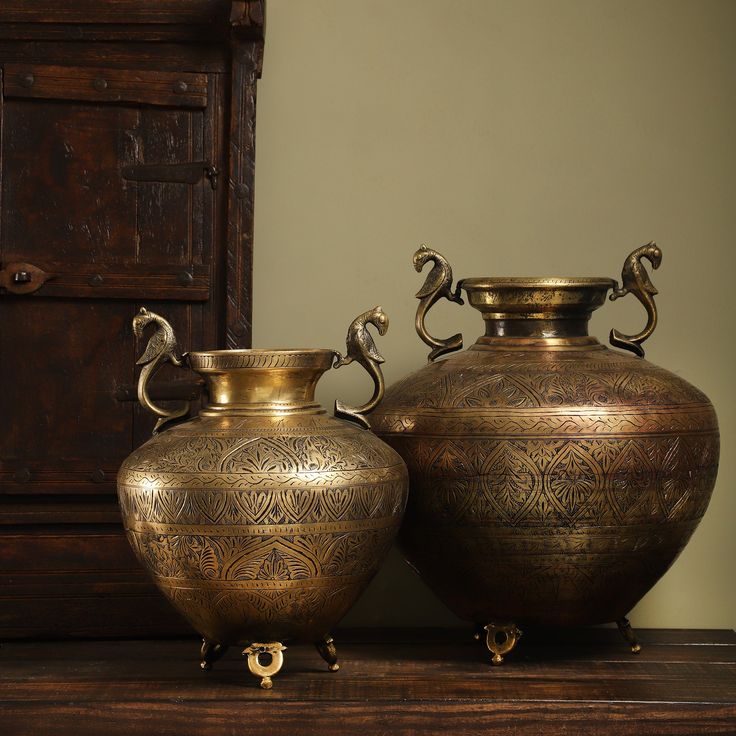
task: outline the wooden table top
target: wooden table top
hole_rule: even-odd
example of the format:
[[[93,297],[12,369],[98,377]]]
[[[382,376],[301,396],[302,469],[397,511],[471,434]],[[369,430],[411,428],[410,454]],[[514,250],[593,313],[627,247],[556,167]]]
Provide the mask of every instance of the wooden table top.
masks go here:
[[[216,734],[389,733],[520,734],[651,734],[736,733],[736,633],[730,630],[639,630],[642,652],[633,656],[613,629],[593,629],[562,633],[528,632],[502,666],[491,666],[488,651],[465,630],[346,630],[336,634],[341,670],[330,674],[312,646],[290,645],[283,670],[274,679],[273,690],[262,690],[235,648],[209,672],[199,670],[197,640],[145,641],[6,642],[0,648],[0,733],[7,735],[75,734],[81,736]]]

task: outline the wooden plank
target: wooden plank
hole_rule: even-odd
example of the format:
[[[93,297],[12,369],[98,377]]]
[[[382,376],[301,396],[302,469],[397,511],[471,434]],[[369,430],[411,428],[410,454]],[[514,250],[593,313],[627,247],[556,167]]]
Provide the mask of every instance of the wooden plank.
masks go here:
[[[102,40],[129,41],[166,41],[217,42],[224,46],[229,42],[231,33],[241,40],[262,40],[264,32],[264,0],[76,0],[46,0],[42,3],[25,0],[4,0],[0,7],[0,38],[79,41]]]
[[[263,52],[262,43],[234,44],[231,80],[231,96],[229,150],[229,168],[227,174],[227,221],[226,244],[227,275],[226,286],[226,330],[224,347],[228,349],[250,348],[252,339],[252,295],[253,217],[255,174],[255,133],[256,81],[260,76]]]
[[[193,301],[207,301],[210,296],[210,267],[191,263],[178,264],[156,263],[151,258],[140,264],[63,263],[35,259],[33,265],[44,270],[51,277],[37,291],[27,294],[25,298],[63,297],[86,298],[133,299],[137,300],[154,299]],[[186,198],[188,185],[179,185]],[[186,219],[182,218],[184,228],[188,223]],[[0,288],[0,297],[5,291]],[[186,245],[185,234],[182,245]]]
[[[213,26],[172,24],[122,24],[116,25],[91,23],[61,24],[33,23],[8,23],[0,22],[0,39],[19,41],[37,41],[42,42],[71,41],[160,42],[218,42],[224,47],[222,29]]]
[[[286,734],[342,734],[359,733],[367,736],[391,734],[438,734],[447,732],[465,736],[495,734],[613,734],[637,736],[644,734],[666,734],[670,736],[689,736],[696,733],[733,734],[735,712],[732,706],[692,704],[671,704],[654,708],[648,703],[575,703],[565,704],[501,702],[453,703],[439,700],[425,703],[332,703],[315,708],[310,701],[270,704],[222,709],[211,703],[161,702],[153,711],[149,705],[136,703],[72,704],[57,706],[12,702],[3,706],[3,723],[6,736],[28,734],[31,723],[45,735],[72,734],[79,736],[110,736],[155,733],[159,736],[178,736],[189,733],[240,736],[251,733]]]
[[[17,64],[7,63],[5,67],[5,97],[14,97],[73,100],[104,102],[131,102],[140,104],[202,108],[207,107],[207,75],[184,72],[173,72],[51,65]]]
[[[227,49],[221,46],[202,44],[201,33],[195,28],[192,33],[201,35],[196,38],[200,43],[187,45],[171,43],[110,43],[100,42],[76,44],[70,61],[76,66],[83,66],[128,69],[150,69],[177,72],[229,72],[230,66]],[[11,27],[0,25],[0,39],[13,39],[9,41],[0,41],[0,57],[4,64],[11,63],[23,65],[45,63],[52,59],[56,60],[69,59],[70,51],[68,43],[49,41],[21,42]],[[108,38],[112,33],[106,25]]]
[[[101,0],[46,0],[42,3],[32,2],[25,0],[4,0],[0,9],[0,23],[15,23],[19,22],[52,24],[61,23],[106,23],[203,24],[208,25],[226,20],[231,0],[144,0],[116,0],[112,2]]]
[[[113,498],[94,496],[81,502],[77,496],[67,496],[62,498],[46,497],[26,497],[16,498],[6,495],[0,495],[0,527],[47,524],[121,524],[119,509]]]
[[[586,644],[529,644],[501,667],[492,667],[481,644],[467,641],[467,630],[419,632],[419,643],[401,643],[406,632],[374,631],[373,639],[391,642],[374,645],[369,632],[347,632],[337,638],[342,670],[330,674],[310,645],[289,644],[285,668],[275,679],[271,692],[259,689],[235,647],[208,674],[198,670],[198,640],[11,643],[0,648],[0,703],[5,734],[23,733],[29,723],[44,723],[44,733],[107,734],[182,734],[196,724],[197,733],[247,733],[250,723],[273,734],[349,732],[386,733],[452,732],[457,734],[498,733],[688,734],[699,733],[733,733],[736,726],[736,651],[734,632],[640,631],[644,649],[638,657],[629,653],[623,643],[613,644],[605,628],[576,632]],[[341,645],[341,639],[358,641]]]
[[[340,631],[343,643],[401,644],[417,644],[441,642],[467,644],[470,636],[469,628],[446,628],[428,627],[375,629],[360,627],[352,627]],[[621,637],[616,627],[612,625],[577,629],[525,629],[522,641],[526,644],[554,644],[562,646],[574,645],[579,651],[586,644],[610,644],[620,649]],[[637,633],[647,644],[702,645],[719,645],[724,644],[736,646],[736,631],[729,629],[637,629]]]
[[[191,629],[177,615],[168,602],[149,584],[146,593],[124,595],[119,591],[102,589],[90,584],[83,595],[72,595],[44,598],[40,589],[39,595],[0,600],[1,624],[4,639],[48,639],[90,637],[159,636],[184,635]],[[98,582],[104,579],[104,573],[98,573]],[[0,712],[4,708],[0,695]],[[5,668],[4,661],[0,668]]]
[[[685,703],[734,703],[733,685],[727,686],[727,680],[733,677],[734,664],[696,664],[671,666],[639,665],[640,670],[587,666],[554,669],[543,675],[538,667],[526,671],[500,672],[487,663],[477,662],[474,667],[466,667],[456,660],[437,660],[431,673],[413,666],[413,660],[402,657],[387,667],[346,656],[342,660],[340,673],[328,673],[313,650],[307,663],[293,659],[293,646],[287,649],[292,659],[274,680],[274,688],[267,701],[271,703],[307,699],[317,704],[352,701],[421,702],[442,699],[450,701],[495,700],[616,702]],[[138,702],[151,704],[178,699],[184,702],[216,701],[257,703],[265,700],[255,679],[248,673],[245,662],[234,659],[213,672],[204,674],[199,671],[196,642],[191,642],[188,662],[177,662],[176,670],[158,663],[145,664],[140,660],[129,665],[106,662],[74,663],[71,659],[51,664],[44,660],[41,674],[35,675],[24,665],[3,664],[2,699],[42,702]]]

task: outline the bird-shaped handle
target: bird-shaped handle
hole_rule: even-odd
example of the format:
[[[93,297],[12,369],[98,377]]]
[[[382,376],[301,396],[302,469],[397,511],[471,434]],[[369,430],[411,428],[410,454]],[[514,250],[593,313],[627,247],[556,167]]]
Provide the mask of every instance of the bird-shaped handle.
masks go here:
[[[167,410],[153,403],[148,392],[148,383],[153,376],[166,361],[180,367],[183,365],[185,356],[180,351],[173,328],[166,319],[142,307],[140,311],[134,318],[132,324],[133,332],[137,339],[142,338],[145,328],[151,323],[155,324],[156,328],[137,364],[142,366],[137,386],[137,396],[141,405],[159,417],[152,433],[156,434],[167,424],[188,415],[190,406],[189,402],[174,410]]]
[[[633,335],[626,335],[612,328],[609,339],[613,346],[632,351],[639,357],[644,357],[644,351],[641,345],[653,332],[657,324],[657,310],[654,297],[658,292],[652,283],[646,268],[641,260],[646,258],[651,264],[653,270],[659,268],[662,258],[662,251],[653,241],[636,249],[626,258],[622,271],[622,285],[614,289],[609,298],[613,301],[630,293],[634,295],[643,305],[647,314],[647,323],[643,330]]]
[[[366,327],[370,324],[374,325],[381,336],[386,334],[390,321],[379,305],[357,317],[349,326],[346,341],[347,355],[337,353],[333,368],[339,368],[352,362],[360,363],[371,376],[374,382],[374,391],[370,400],[359,407],[353,407],[346,405],[339,401],[335,401],[335,416],[355,422],[364,428],[369,429],[370,425],[364,415],[369,413],[379,404],[383,397],[385,389],[384,377],[380,365],[384,360],[376,346],[374,340]]]
[[[420,302],[416,312],[415,324],[416,330],[420,338],[432,349],[429,354],[428,358],[431,362],[441,355],[461,349],[463,345],[463,335],[459,333],[445,339],[436,338],[430,335],[425,326],[426,315],[430,308],[441,298],[460,304],[464,303],[460,295],[461,282],[458,282],[454,293],[452,289],[453,276],[452,270],[447,260],[438,252],[423,245],[414,253],[413,264],[416,271],[420,273],[427,262],[432,261],[434,265],[429,272],[423,286],[416,295]]]

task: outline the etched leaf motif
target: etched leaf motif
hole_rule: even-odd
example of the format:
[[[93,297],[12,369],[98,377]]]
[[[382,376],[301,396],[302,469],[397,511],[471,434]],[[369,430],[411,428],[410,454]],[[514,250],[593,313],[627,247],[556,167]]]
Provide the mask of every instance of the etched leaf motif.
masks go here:
[[[290,577],[290,570],[282,554],[274,548],[265,558],[258,569],[256,576],[258,579],[281,580],[288,580]]]
[[[459,475],[468,475],[472,473],[472,467],[467,458],[462,447],[455,443],[451,442],[445,442],[440,445],[434,454],[434,457],[429,468],[429,472],[434,476]]]
[[[233,502],[239,510],[241,519],[239,523],[262,524],[273,523],[269,513],[273,505],[274,498],[274,494],[257,491],[238,491],[233,497]]]
[[[692,461],[686,444],[676,437],[670,443],[666,453],[660,475],[658,494],[661,508],[665,517],[669,519],[675,518],[687,499],[693,485],[692,474]]]
[[[343,520],[350,510],[353,503],[353,495],[350,489],[342,488],[332,488],[328,492],[322,493],[320,499],[320,504],[328,513],[329,517],[338,520]]]
[[[609,488],[608,497],[619,519],[624,520],[642,504],[651,506],[650,501],[656,498],[652,491],[656,481],[655,474],[655,467],[636,441],[628,441],[624,445],[611,467],[609,478]],[[644,516],[651,514],[653,509],[644,509]]]
[[[541,405],[541,398],[538,387],[524,376],[508,373],[493,373],[489,375],[481,373],[477,380],[463,386],[452,399],[452,406],[472,408],[491,407],[510,407],[514,408],[531,407],[537,407]]]
[[[572,441],[565,444],[563,448],[555,457],[544,476],[545,489],[549,492],[551,500],[571,520],[584,512],[584,508],[593,492],[602,488],[603,473],[601,468],[591,455],[583,449],[579,443]]]
[[[290,519],[292,523],[301,522],[313,515],[319,499],[317,494],[311,490],[287,489],[281,494],[281,503],[285,517]]]
[[[219,562],[213,544],[206,544],[201,552],[199,560],[199,566],[203,577],[209,579],[217,579],[219,571]]]
[[[489,503],[493,512],[497,513],[508,523],[513,524],[520,519],[538,494],[541,478],[537,468],[524,453],[519,451],[510,442],[500,442],[484,462],[481,471],[482,492],[485,500]]]
[[[239,451],[231,456],[223,472],[236,473],[260,473],[289,472],[300,465],[298,456],[289,445],[288,439],[265,437],[244,445]]]
[[[462,478],[453,479],[445,478],[433,485],[433,493],[424,495],[421,505],[416,503],[415,508],[422,518],[437,520],[443,523],[452,522],[461,522],[466,518],[472,518],[477,506],[477,494],[475,488],[471,489],[468,479]]]

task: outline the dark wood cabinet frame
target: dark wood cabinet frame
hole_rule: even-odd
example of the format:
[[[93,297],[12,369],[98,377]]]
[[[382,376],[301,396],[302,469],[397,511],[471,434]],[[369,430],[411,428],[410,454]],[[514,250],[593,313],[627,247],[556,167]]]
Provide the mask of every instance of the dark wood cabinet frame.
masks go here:
[[[262,70],[265,0],[4,0],[0,5],[0,375],[4,432],[0,445],[0,638],[79,636],[139,636],[189,631],[137,566],[124,538],[115,495],[115,476],[120,460],[149,436],[152,422],[135,404],[135,345],[129,322],[142,303],[167,316],[176,327],[184,349],[251,346],[251,318],[256,84]],[[196,397],[199,387],[194,379],[164,370],[154,392],[160,401]]]

